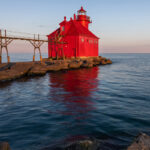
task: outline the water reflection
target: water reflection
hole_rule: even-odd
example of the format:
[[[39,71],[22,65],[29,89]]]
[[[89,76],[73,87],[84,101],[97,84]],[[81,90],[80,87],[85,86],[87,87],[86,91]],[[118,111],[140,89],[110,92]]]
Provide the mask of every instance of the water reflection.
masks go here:
[[[98,85],[98,81],[97,80],[99,68],[97,67],[96,67],[88,69],[72,70],[66,72],[52,73],[49,75],[50,85],[50,99],[54,101],[53,105],[58,105],[57,110],[55,110],[55,113],[58,113],[64,116],[70,116],[77,121],[85,119],[89,117],[90,116],[90,112],[95,109],[94,100],[93,102],[92,96],[91,98],[93,92],[97,89]]]

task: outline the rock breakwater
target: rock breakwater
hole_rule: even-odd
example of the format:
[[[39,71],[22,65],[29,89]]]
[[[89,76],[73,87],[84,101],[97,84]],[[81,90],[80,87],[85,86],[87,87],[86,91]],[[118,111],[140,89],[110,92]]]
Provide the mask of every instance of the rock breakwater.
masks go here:
[[[37,76],[44,75],[48,72],[56,71],[73,69],[84,68],[89,68],[94,66],[101,65],[112,64],[112,61],[103,57],[99,56],[100,57],[84,58],[60,60],[44,59],[43,62],[37,62],[39,61],[33,62],[21,62],[7,63],[0,64],[0,82],[8,81],[13,80],[26,76]]]

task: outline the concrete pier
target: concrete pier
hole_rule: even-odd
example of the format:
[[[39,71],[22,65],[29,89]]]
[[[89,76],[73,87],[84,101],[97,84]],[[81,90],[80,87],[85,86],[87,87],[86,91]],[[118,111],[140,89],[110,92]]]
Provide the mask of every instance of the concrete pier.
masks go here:
[[[112,63],[110,59],[107,59],[103,57],[99,56],[100,57],[80,58],[73,59],[59,60],[54,60],[47,58],[43,59],[43,61],[42,62],[38,61],[32,62],[20,62],[4,63],[0,64],[0,82],[8,81],[13,80],[26,76],[35,76],[44,75],[48,72],[63,70],[75,69],[82,68],[88,68],[99,65],[103,65],[110,64]]]

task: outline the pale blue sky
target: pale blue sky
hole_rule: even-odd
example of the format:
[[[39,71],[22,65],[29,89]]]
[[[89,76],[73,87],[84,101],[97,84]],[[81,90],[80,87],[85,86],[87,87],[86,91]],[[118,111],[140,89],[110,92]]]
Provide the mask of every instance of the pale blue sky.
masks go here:
[[[100,43],[100,52],[106,53],[109,52],[150,52],[150,0],[0,0],[1,9],[0,10],[0,28],[14,31],[18,31],[32,33],[48,34],[57,28],[59,23],[62,21],[64,16],[67,16],[67,20],[74,15],[81,6],[82,5],[87,11],[87,13],[91,18],[93,22],[90,26],[90,30],[92,30],[95,34],[101,38]],[[31,47],[25,46],[23,45],[29,45],[22,42],[15,42],[10,46],[13,51],[17,51],[21,49],[24,51],[29,51]],[[46,47],[43,47],[44,51],[47,51]]]

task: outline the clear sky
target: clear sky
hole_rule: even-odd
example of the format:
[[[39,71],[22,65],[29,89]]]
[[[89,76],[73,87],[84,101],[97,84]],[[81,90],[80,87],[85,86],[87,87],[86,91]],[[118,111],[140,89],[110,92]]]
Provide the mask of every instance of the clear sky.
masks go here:
[[[65,15],[68,19],[73,16],[82,5],[87,11],[87,13],[91,18],[93,22],[90,26],[90,30],[94,32],[100,38],[100,52],[105,53],[111,53],[115,52],[124,53],[143,53],[150,52],[150,0],[0,0],[0,28],[9,30],[16,31],[31,33],[37,33],[46,35],[50,33],[58,27],[59,24],[63,19]],[[12,43],[9,47],[10,52],[32,52],[32,46],[27,42],[23,42],[17,41]],[[43,46],[42,52],[47,52],[47,47]]]

